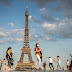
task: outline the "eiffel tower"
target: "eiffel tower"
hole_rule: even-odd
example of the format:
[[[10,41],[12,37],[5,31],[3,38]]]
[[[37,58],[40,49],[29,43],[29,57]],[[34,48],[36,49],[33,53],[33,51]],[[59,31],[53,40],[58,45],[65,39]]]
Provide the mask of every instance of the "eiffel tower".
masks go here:
[[[26,18],[25,23],[25,28],[24,41],[22,51],[20,58],[20,59],[17,63],[17,65],[15,69],[18,70],[31,69],[32,69],[32,68],[34,65],[34,61],[32,59],[31,52],[29,51],[31,51],[29,43],[29,34],[28,21],[28,17],[29,13],[28,10],[26,10],[25,15]],[[24,56],[24,54],[28,54],[28,56],[29,62],[23,62]]]

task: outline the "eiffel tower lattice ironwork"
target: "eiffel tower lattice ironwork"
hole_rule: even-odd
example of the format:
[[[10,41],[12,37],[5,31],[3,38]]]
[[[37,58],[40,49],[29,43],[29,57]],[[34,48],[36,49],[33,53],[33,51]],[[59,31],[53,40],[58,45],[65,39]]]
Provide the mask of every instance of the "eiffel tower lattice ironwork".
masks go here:
[[[16,70],[18,70],[31,69],[34,65],[34,61],[32,59],[31,52],[29,51],[31,51],[29,43],[29,34],[28,21],[28,17],[29,13],[27,9],[25,13],[26,18],[25,22],[26,20],[25,24],[25,28],[24,41],[22,51],[20,58],[20,59],[17,63]],[[24,54],[28,54],[28,56],[29,62],[23,62],[24,56]]]

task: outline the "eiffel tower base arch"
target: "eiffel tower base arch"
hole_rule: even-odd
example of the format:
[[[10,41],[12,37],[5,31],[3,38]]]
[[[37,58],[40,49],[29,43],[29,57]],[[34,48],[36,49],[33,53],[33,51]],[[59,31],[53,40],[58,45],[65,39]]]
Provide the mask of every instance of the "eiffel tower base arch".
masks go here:
[[[28,69],[32,69],[36,66],[34,66],[34,61],[32,61],[32,58],[30,50],[32,49],[28,48],[23,48],[22,51],[20,59],[17,63],[17,65],[15,69],[16,70],[23,70]],[[29,61],[27,62],[28,61],[23,61],[24,57],[24,54],[28,54]]]
[[[29,69],[33,69],[34,67],[34,63],[25,63],[17,62],[17,68],[16,66],[15,70],[22,70]]]

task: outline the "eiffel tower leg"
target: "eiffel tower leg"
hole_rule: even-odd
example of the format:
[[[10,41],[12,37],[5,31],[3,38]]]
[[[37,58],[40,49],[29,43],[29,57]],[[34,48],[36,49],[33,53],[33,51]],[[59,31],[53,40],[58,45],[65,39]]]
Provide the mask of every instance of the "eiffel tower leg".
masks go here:
[[[32,57],[30,52],[29,54],[28,52],[28,56],[30,63],[33,63]]]
[[[19,64],[23,63],[24,53],[22,51],[20,58],[20,59],[17,63],[17,65],[15,69],[17,70],[21,70],[22,68],[23,67]]]
[[[24,53],[22,51],[21,56],[19,61],[22,62],[23,62],[24,57]]]

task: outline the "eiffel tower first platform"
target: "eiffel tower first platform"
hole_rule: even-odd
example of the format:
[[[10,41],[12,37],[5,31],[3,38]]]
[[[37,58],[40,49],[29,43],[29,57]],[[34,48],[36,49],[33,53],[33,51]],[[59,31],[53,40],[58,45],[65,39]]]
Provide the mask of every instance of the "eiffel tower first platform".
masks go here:
[[[16,70],[21,70],[28,69],[32,69],[34,66],[34,61],[32,59],[31,52],[29,51],[31,51],[29,43],[29,34],[28,21],[28,17],[29,13],[28,10],[26,10],[25,15],[26,18],[25,23],[25,27],[24,40],[22,51],[20,58],[20,59],[17,63],[17,65],[15,69]],[[28,56],[29,62],[28,62],[24,61],[26,62],[23,61],[24,57],[24,54],[28,54]]]

